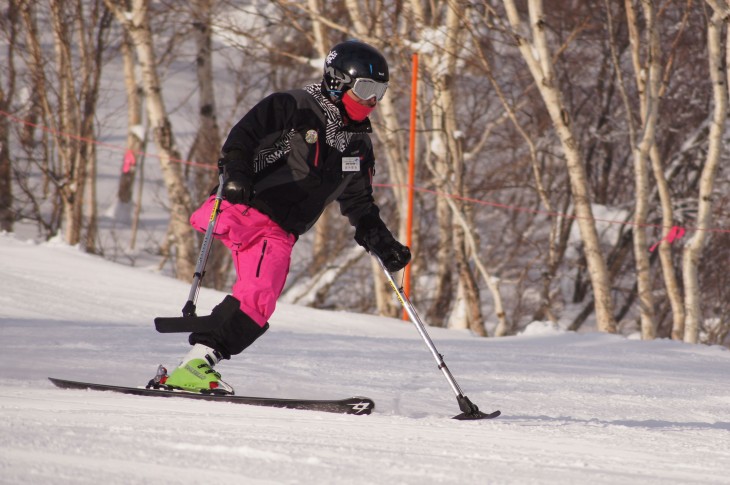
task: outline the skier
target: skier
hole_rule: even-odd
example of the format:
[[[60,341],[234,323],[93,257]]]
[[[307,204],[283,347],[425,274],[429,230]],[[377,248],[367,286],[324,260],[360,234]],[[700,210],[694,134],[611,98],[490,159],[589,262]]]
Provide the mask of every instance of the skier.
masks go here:
[[[396,240],[381,219],[372,195],[372,179],[374,172],[374,155],[369,135],[372,131],[368,116],[385,94],[389,79],[388,63],[379,51],[366,43],[352,40],[336,44],[325,58],[323,81],[298,89],[271,94],[256,105],[233,127],[222,148],[225,173],[222,201],[214,235],[230,249],[238,275],[231,293],[210,312],[216,323],[209,331],[192,333],[189,338],[192,348],[165,382],[166,386],[191,391],[233,394],[233,390],[213,368],[217,363],[243,351],[265,332],[288,273],[292,249],[299,236],[311,228],[329,203],[338,200],[342,213],[355,228],[355,240],[369,252],[379,257],[391,273],[402,269],[411,261],[410,249]],[[205,232],[216,199],[212,195],[189,219],[198,231]]]

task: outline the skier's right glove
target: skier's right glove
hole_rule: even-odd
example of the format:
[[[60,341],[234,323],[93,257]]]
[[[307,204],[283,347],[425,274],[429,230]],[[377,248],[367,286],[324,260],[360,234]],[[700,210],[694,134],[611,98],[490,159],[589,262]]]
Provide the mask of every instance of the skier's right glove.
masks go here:
[[[249,204],[253,196],[253,183],[251,174],[241,169],[242,162],[237,163],[228,161],[226,164],[226,178],[223,183],[223,197],[232,204]]]
[[[405,267],[411,261],[411,253],[409,248],[403,245],[394,238],[381,219],[377,215],[369,214],[362,217],[358,223],[356,229],[355,240],[369,252],[376,256],[381,260],[388,271],[392,273],[399,271]]]

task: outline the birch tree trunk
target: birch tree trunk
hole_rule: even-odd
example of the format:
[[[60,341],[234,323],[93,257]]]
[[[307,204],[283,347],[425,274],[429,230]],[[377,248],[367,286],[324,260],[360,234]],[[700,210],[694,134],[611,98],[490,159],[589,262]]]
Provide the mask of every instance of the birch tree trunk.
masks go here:
[[[518,47],[534,78],[561,143],[566,158],[566,162],[578,225],[583,243],[589,272],[595,299],[595,310],[598,329],[603,332],[616,333],[616,325],[613,314],[613,305],[610,280],[605,260],[603,256],[593,216],[586,172],[579,143],[572,130],[571,119],[562,99],[562,94],[558,88],[545,31],[542,0],[528,0],[528,6],[530,26],[526,27],[518,12],[514,0],[503,0],[509,21],[513,28]]]
[[[389,183],[394,185],[392,192],[398,214],[388,217],[385,213],[382,217],[399,221],[396,227],[389,221],[388,226],[400,241],[405,244],[405,209],[407,205],[407,191],[405,187],[407,180],[405,165],[406,153],[399,133],[402,131],[397,120],[396,109],[392,99],[387,94],[378,104],[377,113],[377,122],[374,130],[377,137],[381,140],[386,156],[377,158],[376,167],[376,173],[378,169],[378,163],[387,162],[387,172],[390,179]],[[373,259],[372,266],[374,275],[376,299],[379,314],[396,316],[400,310],[396,300],[391,297],[391,289],[385,278],[379,265]],[[379,181],[376,174],[376,183]]]
[[[398,226],[388,223],[389,227],[394,234],[398,234],[398,239],[403,243],[405,234],[405,210],[407,206],[407,172],[405,144],[401,135],[402,131],[398,121],[397,111],[390,92],[378,104],[375,116],[371,117],[374,121],[374,128],[375,136],[382,141],[387,156],[376,158],[386,161],[391,182],[394,186],[392,192],[396,203]],[[371,32],[364,21],[369,15],[364,6],[356,0],[344,0],[352,23],[355,37],[371,44],[382,52],[386,51],[385,36],[376,23],[376,30]],[[390,296],[391,290],[383,275],[380,266],[373,260],[371,264],[374,277],[374,291],[379,314],[394,316],[399,314],[400,308],[396,301]],[[383,0],[375,0],[370,7],[375,11],[383,11]],[[388,59],[391,66],[393,60]],[[394,216],[388,219],[395,220]]]
[[[553,310],[552,285],[553,279],[563,259],[566,250],[572,219],[560,217],[555,213],[546,188],[543,182],[543,171],[540,166],[535,143],[520,122],[516,112],[526,104],[526,96],[516,106],[512,106],[494,75],[490,60],[478,41],[480,29],[476,28],[470,21],[467,26],[477,48],[478,60],[486,76],[489,80],[499,100],[505,111],[500,120],[509,120],[525,142],[529,152],[536,192],[545,209],[550,215],[551,225],[546,258],[546,270],[542,272],[542,281],[540,305],[533,315],[533,319],[538,320],[548,318],[555,323],[558,319]],[[502,302],[499,278],[489,276],[485,276],[491,293],[495,298],[495,309],[497,313],[499,324],[495,331],[495,336],[502,336],[510,334],[513,330],[512,325],[506,318]],[[481,140],[473,149],[472,158],[480,150],[488,134],[495,126],[496,122],[486,128]],[[483,20],[486,26],[490,24],[489,15],[486,11]],[[528,91],[534,88],[530,87]]]
[[[126,145],[127,151],[123,161],[118,188],[118,204],[125,207],[118,207],[117,216],[125,217],[131,217],[131,206],[136,169],[136,161],[143,144],[143,131],[142,127],[143,117],[142,104],[143,94],[137,80],[133,47],[129,34],[125,30],[122,35],[121,48],[127,105],[127,138]]]
[[[13,206],[12,173],[12,160],[10,156],[9,143],[10,124],[8,118],[3,116],[0,120],[0,231],[5,231],[12,232],[14,224]],[[0,109],[6,112],[12,98],[12,90],[5,91],[4,86],[0,86]],[[11,76],[14,83],[14,72]]]
[[[58,128],[61,133],[77,133],[79,121],[72,107],[72,95],[71,91],[74,87],[74,77],[72,73],[71,56],[70,50],[72,42],[69,36],[69,26],[65,21],[64,5],[62,0],[51,1],[50,10],[54,43],[55,64],[57,69],[58,81],[57,87],[58,97],[57,104]],[[76,245],[80,241],[81,229],[81,207],[78,202],[83,200],[84,190],[86,179],[86,166],[81,164],[77,154],[76,143],[66,137],[57,136],[58,154],[62,164],[63,179],[60,184],[59,191],[63,200],[63,221],[64,239],[70,245]],[[53,117],[49,101],[45,105],[47,118]]]
[[[674,267],[672,245],[667,238],[674,225],[674,216],[669,185],[664,175],[664,170],[658,148],[656,144],[651,148],[650,156],[653,174],[660,200],[662,215],[662,224],[661,241],[658,247],[660,263],[665,287],[672,312],[672,322],[671,339],[676,340],[682,340],[684,335],[685,309],[676,271]]]
[[[654,179],[656,183],[656,191],[660,201],[662,217],[662,227],[661,238],[658,248],[664,283],[671,308],[672,318],[671,338],[675,340],[683,340],[684,332],[685,309],[681,290],[679,285],[677,273],[674,266],[672,244],[667,238],[674,225],[674,210],[672,200],[672,194],[656,141],[650,151],[650,157]],[[688,3],[680,28],[680,32],[684,30],[689,18],[691,3]],[[660,88],[659,98],[663,99],[667,86],[666,81]],[[671,66],[671,62],[667,62],[667,70]]]
[[[10,153],[10,119],[3,115],[0,119],[0,231],[13,232],[14,223],[12,175],[12,159]],[[8,113],[15,97],[16,74],[15,61],[15,53],[16,43],[19,39],[18,31],[19,15],[18,6],[16,0],[10,0],[6,12],[8,20],[1,25],[3,38],[6,42],[7,47],[4,54],[6,61],[4,81],[0,86],[0,109]]]
[[[112,14],[105,6],[102,0],[95,0],[88,3],[80,3],[76,6],[79,43],[83,52],[81,74],[83,79],[80,99],[81,127],[84,139],[90,140],[85,145],[81,154],[83,161],[87,166],[87,182],[88,192],[86,200],[86,216],[87,224],[84,245],[87,252],[97,253],[98,223],[97,185],[97,157],[94,128],[96,117],[97,104],[99,96],[105,48],[112,18]],[[88,27],[84,26],[90,21]]]
[[[46,79],[42,45],[39,34],[34,27],[33,8],[27,4],[21,5],[21,13],[26,26],[28,44],[34,64],[31,68],[36,76],[37,96],[47,121],[54,129],[54,139],[61,167],[52,167],[51,161],[39,168],[55,185],[62,202],[62,227],[65,241],[72,245],[83,243],[86,250],[93,253],[96,237],[96,211],[94,195],[95,173],[94,125],[102,64],[102,52],[105,47],[108,24],[101,1],[87,2],[64,0],[50,1],[49,19],[53,40],[55,82]],[[85,241],[82,236],[84,226],[87,231]],[[55,94],[55,105],[50,99]],[[87,202],[91,208],[86,210]],[[48,89],[53,84],[54,90]]]
[[[218,123],[213,72],[212,43],[212,8],[213,0],[196,0],[193,5],[193,34],[197,48],[196,61],[196,70],[198,85],[198,106],[199,126],[195,139],[195,149],[191,157],[196,164],[196,186],[199,200],[207,197],[212,186],[218,183],[217,162],[220,156],[222,141]]]
[[[25,60],[32,79],[32,88],[35,94],[31,115],[34,125],[46,113],[52,112],[47,87],[49,83],[46,77],[45,70],[46,61],[39,38],[36,12],[33,4],[24,2],[19,4],[20,16],[23,22],[27,54]],[[47,195],[50,182],[49,170],[52,161],[49,152],[49,139],[53,137],[53,143],[56,143],[57,137],[51,133],[43,133],[43,157],[38,163],[42,176],[42,190],[43,196]],[[35,143],[36,129],[28,124],[21,137],[21,142],[26,151],[30,151]],[[54,201],[52,220],[47,225],[47,230],[51,235],[55,235],[58,229],[56,201]],[[55,117],[43,121],[50,124],[52,128],[58,129],[58,125]]]
[[[672,195],[662,161],[659,149],[655,141],[649,153],[653,175],[656,185],[656,191],[660,201],[662,217],[662,224],[661,239],[658,247],[660,263],[662,270],[663,279],[671,309],[672,317],[672,323],[671,338],[675,340],[682,340],[684,335],[685,309],[676,271],[674,267],[672,245],[667,236],[674,227],[674,211],[672,201]],[[660,87],[659,99],[662,99],[666,90],[666,83]],[[683,20],[682,31],[688,18],[688,11]],[[652,196],[648,197],[651,201]]]
[[[314,228],[314,234],[312,252],[312,260],[309,266],[309,274],[313,277],[317,276],[327,263],[331,256],[328,243],[331,238],[331,220],[333,216],[333,212],[332,207],[328,207],[322,214]],[[331,47],[325,27],[321,21],[322,9],[321,0],[307,0],[308,14],[312,23],[312,29],[315,51],[323,60]]]
[[[443,198],[439,197],[436,201],[436,221],[439,228],[439,242],[437,247],[436,258],[435,289],[433,295],[433,302],[427,314],[428,319],[433,325],[440,326],[445,322],[444,317],[451,306],[454,295],[454,289],[455,273],[453,267],[454,240],[453,231],[440,229],[448,228],[452,219],[451,209]]]
[[[140,65],[150,126],[159,152],[159,158],[170,205],[170,233],[177,252],[174,264],[177,279],[188,280],[194,272],[196,254],[194,233],[188,221],[192,208],[191,198],[185,187],[180,164],[173,161],[181,159],[175,148],[174,137],[162,96],[162,90],[157,71],[153,40],[148,17],[148,3],[144,0],[132,0],[130,12],[121,8],[126,2],[111,0],[105,0],[107,5],[114,13],[119,22],[132,38]]]
[[[195,141],[195,148],[190,158],[196,163],[194,170],[195,174],[196,202],[200,203],[208,196],[212,187],[218,184],[217,162],[220,157],[222,142],[218,121],[213,71],[212,34],[213,0],[197,0],[192,4],[194,34],[197,51],[196,60],[196,70],[198,85],[198,106],[199,126]],[[206,273],[208,277],[204,284],[219,290],[226,289],[230,258],[228,249],[219,240],[214,240],[209,257],[206,263]]]
[[[637,140],[637,135],[629,109],[628,120],[634,164],[635,186],[636,184],[633,236],[634,255],[636,263],[638,297],[642,339],[654,339],[656,335],[655,311],[652,293],[652,283],[646,226],[649,209],[649,171],[648,162],[651,149],[655,144],[655,137],[661,80],[659,34],[652,3],[646,0],[641,0],[646,24],[647,41],[647,59],[646,66],[642,66],[640,59],[640,42],[636,12],[632,0],[625,0],[627,20],[641,111],[642,128],[641,138]],[[626,108],[630,109],[630,103],[626,102]],[[617,73],[620,66],[616,65]]]
[[[458,75],[458,63],[457,52],[464,47],[464,30],[460,24],[462,6],[457,2],[447,2],[446,7],[446,43],[444,47],[445,62],[442,68],[443,77],[440,83],[443,87],[439,104],[443,107],[443,125],[453,177],[452,191],[466,197],[464,153],[461,146],[456,105],[454,98],[454,80]],[[455,232],[457,270],[460,276],[458,284],[463,286],[467,309],[467,324],[475,335],[486,336],[478,286],[468,260],[479,257],[479,247],[471,247],[467,251],[466,236],[467,231],[472,239],[476,239],[474,235],[475,231],[471,223]],[[452,204],[452,209],[460,211],[461,220],[472,222],[466,213],[462,204]],[[452,227],[458,224],[451,222]],[[454,214],[454,219],[458,216]]]
[[[458,124],[453,92],[455,78],[458,74],[457,53],[463,46],[463,34],[460,28],[459,2],[446,2],[442,8],[432,12],[434,23],[438,18],[445,17],[443,28],[443,45],[439,45],[433,52],[422,56],[425,76],[433,88],[433,98],[428,107],[432,130],[428,141],[429,153],[426,163],[431,173],[431,180],[439,191],[464,195],[464,158],[458,137]],[[447,320],[450,328],[470,328],[478,335],[485,335],[484,325],[478,288],[475,278],[469,263],[469,258],[478,258],[478,249],[465,243],[466,232],[472,233],[473,229],[470,224],[460,225],[455,229],[457,217],[468,221],[460,204],[451,203],[442,196],[436,200],[439,243],[435,298],[429,314],[434,321]],[[454,275],[460,275],[453,289]],[[427,25],[424,19],[418,27],[422,28]],[[414,7],[414,12],[423,11]]]
[[[713,121],[710,128],[709,143],[706,161],[701,173],[698,200],[698,212],[695,231],[685,247],[682,264],[686,312],[684,341],[688,343],[697,343],[702,319],[701,297],[699,283],[699,266],[703,248],[707,238],[707,231],[712,225],[712,196],[715,175],[719,164],[723,142],[722,137],[726,121],[728,104],[727,67],[723,67],[723,46],[722,35],[727,16],[727,5],[725,0],[709,2],[713,9],[713,14],[708,24],[708,41],[709,73],[712,81],[714,105]],[[730,60],[727,52],[725,62]],[[726,50],[730,42],[726,39]]]

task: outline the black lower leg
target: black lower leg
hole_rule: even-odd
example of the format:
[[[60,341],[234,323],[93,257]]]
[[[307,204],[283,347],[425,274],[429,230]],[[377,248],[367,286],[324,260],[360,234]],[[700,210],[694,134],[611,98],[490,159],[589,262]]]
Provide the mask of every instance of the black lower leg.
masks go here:
[[[239,306],[234,312],[224,314],[218,325],[208,330],[191,333],[188,341],[193,345],[197,343],[210,347],[221,353],[224,359],[228,359],[233,355],[238,354],[255,342],[269,327],[267,322],[263,327],[259,325],[250,317],[241,311]],[[227,296],[224,302],[232,300],[239,301],[231,296]],[[214,309],[212,316],[216,315]]]

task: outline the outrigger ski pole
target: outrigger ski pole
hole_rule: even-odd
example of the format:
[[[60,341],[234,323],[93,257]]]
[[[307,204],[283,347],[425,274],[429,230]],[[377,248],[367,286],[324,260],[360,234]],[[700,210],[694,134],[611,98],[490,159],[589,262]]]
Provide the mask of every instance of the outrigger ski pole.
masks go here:
[[[205,274],[205,269],[213,240],[213,233],[220,210],[221,202],[223,198],[224,166],[221,159],[218,163],[219,182],[214,203],[197,262],[192,283],[187,301],[182,310],[183,317],[161,317],[155,318],[155,324],[157,331],[163,333],[186,332],[196,332],[208,330],[220,324],[223,315],[197,317],[196,312],[196,304],[202,281]],[[228,304],[220,308],[221,312],[232,312],[238,309],[237,305]]]
[[[218,161],[219,180],[214,205],[204,237],[195,270],[193,280],[187,301],[182,310],[183,316],[196,316],[196,304],[207,262],[213,240],[213,234],[223,196],[224,174],[222,162]]]
[[[374,256],[380,265],[387,278],[389,283],[396,293],[400,301],[437,363],[439,368],[446,378],[455,394],[460,409],[462,413],[454,417],[454,419],[463,420],[468,420],[491,419],[497,417],[502,413],[498,410],[488,414],[481,411],[464,394],[446,365],[441,354],[437,350],[433,342],[427,332],[424,324],[419,317],[412,304],[403,290],[396,283],[392,275],[387,269],[382,261],[379,257]]]

